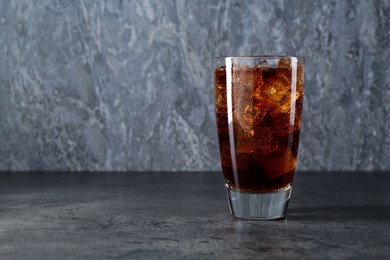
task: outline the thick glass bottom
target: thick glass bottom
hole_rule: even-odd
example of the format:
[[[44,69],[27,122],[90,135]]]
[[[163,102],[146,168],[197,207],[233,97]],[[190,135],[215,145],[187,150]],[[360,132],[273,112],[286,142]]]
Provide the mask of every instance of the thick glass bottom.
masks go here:
[[[230,210],[233,216],[244,219],[257,219],[261,220],[274,219],[285,217],[287,210],[288,204],[291,194],[292,187],[289,185],[284,188],[274,192],[256,193],[241,192],[233,190],[226,186]]]

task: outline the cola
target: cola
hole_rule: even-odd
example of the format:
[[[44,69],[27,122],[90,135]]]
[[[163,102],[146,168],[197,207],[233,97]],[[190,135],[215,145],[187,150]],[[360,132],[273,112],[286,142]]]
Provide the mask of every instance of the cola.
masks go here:
[[[214,73],[217,128],[222,169],[226,185],[230,189],[242,192],[253,192],[257,193],[275,191],[288,187],[292,184],[297,158],[302,115],[303,95],[304,91],[303,86],[304,71],[303,66],[299,61],[286,60],[281,58],[276,65],[271,66],[265,59],[254,66],[233,61],[229,66],[221,66],[215,69]]]

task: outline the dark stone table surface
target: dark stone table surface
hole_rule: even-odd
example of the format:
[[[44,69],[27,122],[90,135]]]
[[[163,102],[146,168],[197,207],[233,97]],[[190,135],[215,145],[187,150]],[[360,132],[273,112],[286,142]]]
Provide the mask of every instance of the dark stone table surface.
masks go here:
[[[0,173],[0,259],[107,259],[112,258],[137,259],[319,259],[389,259],[390,249],[390,173],[301,172],[297,172],[287,218],[283,220],[269,221],[252,221],[235,219],[230,215],[221,174],[215,172],[193,173],[131,173]]]

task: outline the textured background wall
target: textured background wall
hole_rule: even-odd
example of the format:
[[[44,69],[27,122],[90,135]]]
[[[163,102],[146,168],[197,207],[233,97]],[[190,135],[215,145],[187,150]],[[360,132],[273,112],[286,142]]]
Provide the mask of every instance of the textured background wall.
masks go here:
[[[219,165],[213,107],[212,56],[270,53],[296,54],[306,56],[306,99],[298,169],[307,170],[390,170],[390,1],[384,1],[218,1],[60,1],[0,0],[0,170],[219,170]]]

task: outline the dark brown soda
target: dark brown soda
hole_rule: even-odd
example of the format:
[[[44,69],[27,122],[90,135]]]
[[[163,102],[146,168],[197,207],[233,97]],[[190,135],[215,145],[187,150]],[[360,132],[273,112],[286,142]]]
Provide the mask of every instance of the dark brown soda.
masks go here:
[[[299,65],[297,71],[296,84],[292,84],[292,71],[290,67],[280,65],[276,68],[251,67],[238,64],[232,67],[229,93],[226,84],[226,67],[217,68],[214,73],[215,87],[216,114],[220,153],[222,168],[226,185],[231,189],[244,192],[262,192],[273,191],[287,187],[292,182],[295,170],[300,135],[303,98],[303,68]],[[227,96],[230,92],[232,104],[227,103]],[[231,119],[229,125],[229,113]]]

